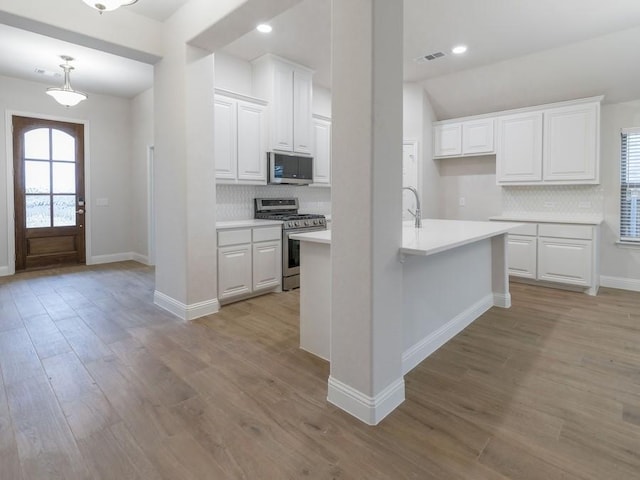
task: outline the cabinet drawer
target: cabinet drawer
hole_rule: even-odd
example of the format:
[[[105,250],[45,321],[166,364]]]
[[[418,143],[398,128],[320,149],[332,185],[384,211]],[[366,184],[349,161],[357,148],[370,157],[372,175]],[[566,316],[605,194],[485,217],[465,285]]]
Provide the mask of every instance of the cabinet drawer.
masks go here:
[[[279,226],[272,227],[262,227],[253,229],[253,242],[257,242],[277,240],[281,239],[282,232],[282,228]]]
[[[533,236],[537,236],[538,232],[538,225],[534,223],[528,223],[512,229],[509,231],[509,235],[520,235]]]
[[[591,226],[583,225],[555,224],[540,224],[538,231],[539,236],[544,237],[569,238],[574,239],[582,239],[589,240],[593,239],[593,229]]]
[[[221,247],[231,245],[246,244],[251,243],[251,229],[242,229],[240,230],[224,230],[218,232],[218,246]]]

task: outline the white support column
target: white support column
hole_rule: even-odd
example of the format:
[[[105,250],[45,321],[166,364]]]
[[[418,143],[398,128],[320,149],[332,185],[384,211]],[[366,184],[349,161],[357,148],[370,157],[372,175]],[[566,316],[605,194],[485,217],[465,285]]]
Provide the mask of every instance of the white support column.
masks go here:
[[[156,280],[155,303],[185,320],[189,320],[213,313],[218,312],[215,213],[215,167],[212,156],[214,70],[213,55],[202,50],[175,42],[155,69],[155,173],[156,233]]]
[[[494,305],[503,308],[510,308],[511,304],[511,298],[509,290],[509,283],[507,261],[507,246],[508,234],[504,234],[496,236],[491,239],[492,253],[492,288],[494,300]]]
[[[384,0],[337,0],[332,3],[333,42],[332,47],[332,179],[332,236],[331,257],[332,279],[331,370],[327,400],[368,424],[377,424],[404,400],[404,382],[402,372],[402,269],[398,254],[402,238],[401,212],[402,160],[402,78],[403,2]]]

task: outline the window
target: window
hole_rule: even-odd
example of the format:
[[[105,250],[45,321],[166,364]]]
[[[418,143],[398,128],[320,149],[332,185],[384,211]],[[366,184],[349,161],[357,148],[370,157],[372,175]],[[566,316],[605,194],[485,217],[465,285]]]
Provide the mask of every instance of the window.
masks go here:
[[[623,242],[637,242],[640,244],[640,196],[640,128],[628,128],[621,131],[621,162],[620,215],[620,240]]]

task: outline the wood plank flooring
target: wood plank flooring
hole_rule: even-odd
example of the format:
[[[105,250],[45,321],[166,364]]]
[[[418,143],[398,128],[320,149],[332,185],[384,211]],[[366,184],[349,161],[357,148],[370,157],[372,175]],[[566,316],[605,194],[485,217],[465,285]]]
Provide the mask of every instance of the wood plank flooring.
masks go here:
[[[603,288],[597,297],[512,283],[513,308],[491,310],[406,376],[406,402],[376,427],[366,426],[326,402],[328,364],[298,349],[298,291],[273,294],[223,307],[218,314],[185,324],[153,305],[153,270],[130,261],[106,266],[69,268],[0,278],[0,476],[1,480],[88,479],[436,479],[541,479],[640,480],[640,294]]]

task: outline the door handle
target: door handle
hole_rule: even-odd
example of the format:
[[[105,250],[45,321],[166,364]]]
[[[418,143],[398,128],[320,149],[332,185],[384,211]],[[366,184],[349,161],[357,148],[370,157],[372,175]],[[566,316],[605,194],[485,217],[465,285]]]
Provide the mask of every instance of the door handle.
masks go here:
[[[75,212],[80,215],[81,215],[85,213],[86,212],[82,209],[79,209]]]

